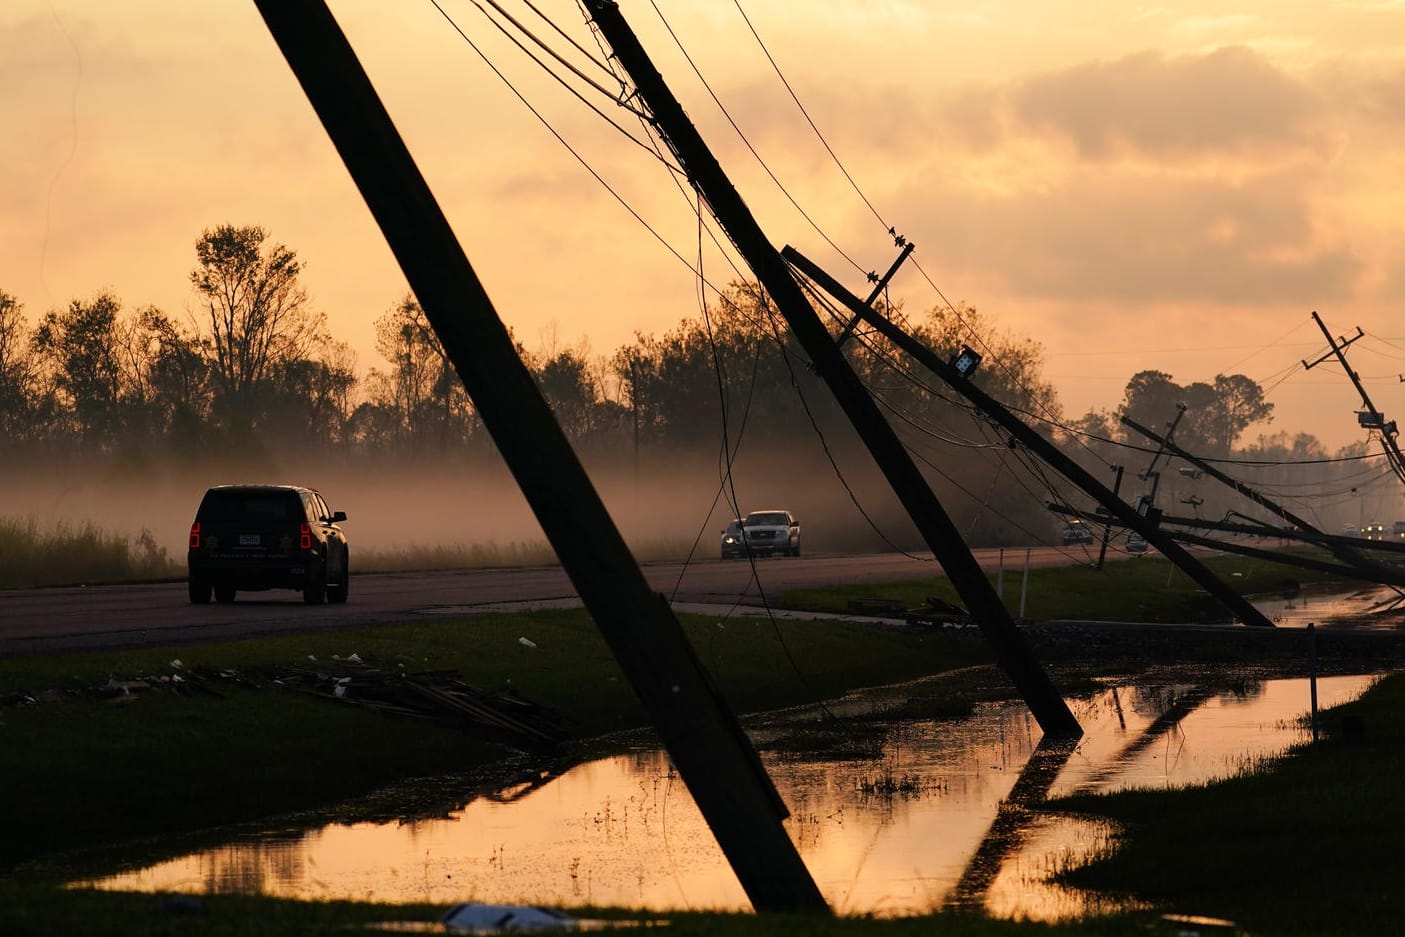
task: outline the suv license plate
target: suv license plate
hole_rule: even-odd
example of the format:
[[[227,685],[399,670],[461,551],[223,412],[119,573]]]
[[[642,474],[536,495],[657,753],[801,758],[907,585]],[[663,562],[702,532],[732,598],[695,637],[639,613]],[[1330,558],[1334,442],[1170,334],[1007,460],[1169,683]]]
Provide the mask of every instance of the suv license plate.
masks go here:
[[[239,546],[260,546],[260,534],[241,534],[239,540]]]

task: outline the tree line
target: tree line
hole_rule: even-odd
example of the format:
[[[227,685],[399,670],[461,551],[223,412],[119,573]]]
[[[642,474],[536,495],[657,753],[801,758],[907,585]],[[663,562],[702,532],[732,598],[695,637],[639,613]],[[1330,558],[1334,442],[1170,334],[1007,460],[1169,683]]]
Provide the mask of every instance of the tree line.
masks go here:
[[[287,445],[370,459],[417,459],[492,450],[474,407],[417,301],[407,295],[375,321],[375,346],[382,363],[359,375],[351,348],[333,336],[326,314],[314,308],[302,283],[303,261],[259,226],[221,225],[200,234],[188,278],[195,302],[182,319],[153,306],[129,308],[108,291],[47,311],[31,327],[19,300],[0,289],[0,447],[15,456],[103,458],[139,463],[172,454],[191,459],[278,452]],[[725,431],[729,450],[766,440],[816,437],[841,450],[856,448],[855,436],[756,283],[736,282],[702,310],[661,335],[639,334],[609,355],[593,355],[585,345],[520,352],[566,433],[584,453],[718,451]],[[1057,393],[1044,377],[1041,347],[1032,340],[1001,333],[972,308],[935,307],[909,321],[897,304],[885,309],[930,347],[946,355],[981,334],[986,360],[974,380],[998,400],[1041,419],[1050,438],[1083,454],[1090,450],[1081,435],[1138,442],[1115,420],[1121,413],[1160,428],[1182,402],[1189,408],[1175,438],[1188,449],[1212,455],[1229,453],[1246,427],[1269,418],[1272,408],[1255,382],[1239,374],[1181,387],[1163,372],[1145,371],[1133,376],[1117,411],[1090,413],[1064,427]],[[900,431],[920,449],[960,441],[979,449],[981,418],[875,334],[848,344],[848,357]],[[990,469],[971,469],[973,484]]]

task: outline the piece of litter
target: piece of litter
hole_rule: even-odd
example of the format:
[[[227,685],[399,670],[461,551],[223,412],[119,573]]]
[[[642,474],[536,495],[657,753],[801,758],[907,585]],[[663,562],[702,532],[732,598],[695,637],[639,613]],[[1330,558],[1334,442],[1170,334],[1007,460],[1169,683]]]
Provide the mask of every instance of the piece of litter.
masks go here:
[[[533,649],[537,647],[536,643],[524,636],[518,638],[518,643],[525,647]]]
[[[499,905],[468,902],[454,905],[440,919],[446,930],[479,934],[498,932],[534,932],[568,930],[578,929],[576,920],[560,912],[540,907],[517,905]]]

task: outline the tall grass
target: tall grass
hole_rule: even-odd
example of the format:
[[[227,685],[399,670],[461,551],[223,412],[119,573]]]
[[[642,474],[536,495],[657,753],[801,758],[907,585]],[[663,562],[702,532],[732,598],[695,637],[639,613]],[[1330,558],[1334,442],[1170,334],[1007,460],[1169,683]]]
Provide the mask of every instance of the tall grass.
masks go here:
[[[184,565],[171,559],[166,549],[158,544],[152,531],[145,528],[134,538],[109,532],[88,522],[77,527],[61,522],[46,530],[41,529],[34,518],[0,517],[0,588],[11,588],[150,580],[184,576]]]
[[[0,516],[0,588],[12,588],[183,579],[187,573],[184,557],[172,558],[150,529],[144,528],[134,537],[115,533],[88,522],[77,525],[61,522],[43,530],[35,519]],[[352,564],[357,572],[395,572],[542,566],[557,564],[556,553],[545,540],[506,542],[414,544],[381,548],[352,543]],[[630,543],[634,556],[641,561],[670,561],[688,558],[690,544],[682,540],[651,539]]]
[[[397,572],[515,567],[555,565],[559,560],[550,544],[544,540],[532,541],[430,544],[412,544],[387,548],[366,547],[352,543],[353,565],[358,572]],[[680,540],[649,540],[631,543],[629,547],[638,561],[665,561],[686,559],[689,552],[689,544]]]

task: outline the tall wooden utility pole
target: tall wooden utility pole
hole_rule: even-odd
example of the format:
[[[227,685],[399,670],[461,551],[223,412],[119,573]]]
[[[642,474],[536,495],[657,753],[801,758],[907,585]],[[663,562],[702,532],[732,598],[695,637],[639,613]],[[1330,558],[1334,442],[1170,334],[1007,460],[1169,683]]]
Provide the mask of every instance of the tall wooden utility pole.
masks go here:
[[[999,424],[1005,431],[1098,501],[1115,517],[1139,533],[1246,625],[1273,627],[1272,622],[1250,603],[1223,582],[1160,528],[1154,516],[1147,517],[1125,503],[1081,466],[974,384],[952,364],[941,359],[929,348],[863,302],[815,264],[788,246],[782,255],[822,288],[838,299],[896,345],[925,366]]]
[[[254,0],[265,21],[355,181],[487,427],[588,610],[658,728],[662,741],[753,905],[760,911],[825,913],[829,909],[781,822],[788,814],[755,751],[702,666],[663,596],[652,591],[567,441],[348,42],[322,0]]]
[[[1316,311],[1312,311],[1312,316],[1329,343],[1329,352],[1310,363],[1303,361],[1304,369],[1310,369],[1330,357],[1335,356],[1360,395],[1365,409],[1358,412],[1358,423],[1363,429],[1379,431],[1383,449],[1392,470],[1401,481],[1405,483],[1405,458],[1398,445],[1396,438],[1398,431],[1396,421],[1387,421],[1382,413],[1377,410],[1369,397],[1356,372],[1350,366],[1345,356],[1345,349],[1364,334],[1358,325],[1356,335],[1349,339],[1334,340]]]
[[[1046,735],[1061,737],[1082,735],[1080,726],[1038,661],[935,494],[810,304],[783,259],[767,238],[644,51],[613,0],[586,0],[589,13],[652,115],[653,125],[781,312],[818,374],[827,383],[995,651],[997,657]]]

